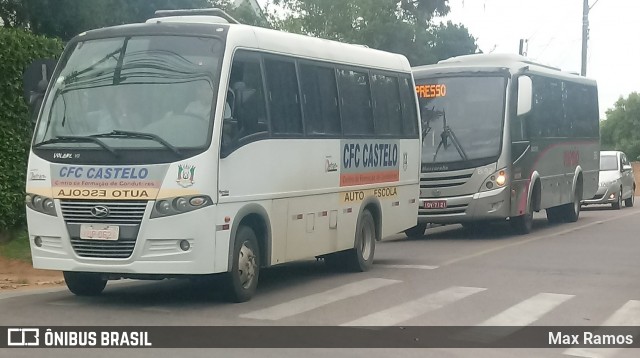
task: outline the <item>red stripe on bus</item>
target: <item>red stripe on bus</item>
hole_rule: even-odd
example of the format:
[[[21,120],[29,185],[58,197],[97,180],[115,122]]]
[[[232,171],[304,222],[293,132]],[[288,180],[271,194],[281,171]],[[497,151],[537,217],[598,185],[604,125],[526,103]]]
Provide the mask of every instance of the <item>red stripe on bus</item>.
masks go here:
[[[399,181],[399,170],[391,170],[389,171],[381,171],[362,173],[345,173],[340,175],[340,186],[350,186],[359,185],[380,183],[389,182],[395,182]]]

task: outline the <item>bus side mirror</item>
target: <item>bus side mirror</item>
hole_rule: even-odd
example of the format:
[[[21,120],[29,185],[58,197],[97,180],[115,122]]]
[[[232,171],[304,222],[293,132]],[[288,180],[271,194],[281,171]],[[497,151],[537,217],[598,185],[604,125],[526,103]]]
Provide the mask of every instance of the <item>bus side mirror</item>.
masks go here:
[[[23,96],[31,111],[31,120],[35,122],[38,113],[52,74],[56,64],[56,60],[50,59],[40,59],[42,60],[37,60],[27,67],[23,74]]]
[[[532,81],[530,77],[526,76],[520,76],[518,79],[518,91],[517,112],[517,116],[521,116],[530,112],[532,108],[533,91],[532,86]]]

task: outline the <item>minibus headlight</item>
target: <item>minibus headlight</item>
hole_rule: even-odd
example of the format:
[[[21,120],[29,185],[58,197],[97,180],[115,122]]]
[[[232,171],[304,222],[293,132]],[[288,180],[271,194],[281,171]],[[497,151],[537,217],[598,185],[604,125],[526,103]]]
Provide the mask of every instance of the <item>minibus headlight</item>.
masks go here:
[[[188,206],[189,204],[187,200],[183,197],[180,197],[174,200],[175,206],[175,208],[179,211],[183,212],[188,210]]]
[[[501,188],[507,184],[508,176],[506,169],[500,169],[492,174],[488,177],[484,181],[480,190],[483,191]]]
[[[171,212],[171,205],[168,201],[164,200],[160,200],[156,205],[157,210],[159,213],[167,215],[168,214]]]
[[[32,205],[36,208],[42,208],[42,203],[44,199],[40,196],[37,195],[33,197],[32,201]]]
[[[504,170],[500,170],[502,171],[499,171],[498,175],[495,180],[496,184],[501,187],[505,185],[506,183],[506,174]]]
[[[213,204],[213,202],[208,196],[198,195],[193,196],[183,196],[163,199],[157,202],[154,206],[150,217],[154,218],[170,216],[184,213],[199,209]]]
[[[52,216],[57,216],[55,203],[54,199],[39,195],[27,193],[25,197],[25,202],[28,207],[33,210],[38,212]]]

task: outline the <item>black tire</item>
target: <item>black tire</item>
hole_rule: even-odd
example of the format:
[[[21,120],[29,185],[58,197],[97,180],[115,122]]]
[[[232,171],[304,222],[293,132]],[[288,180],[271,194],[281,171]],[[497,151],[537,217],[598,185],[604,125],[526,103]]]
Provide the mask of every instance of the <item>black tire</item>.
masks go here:
[[[513,230],[518,234],[522,235],[526,235],[532,231],[533,219],[533,211],[532,204],[533,203],[529,202],[525,214],[515,217],[511,217],[509,220]],[[530,199],[533,200],[533,198]]]
[[[425,235],[426,227],[427,229],[427,224],[422,223],[418,223],[417,225],[404,231],[405,235],[408,237],[421,237]]]
[[[78,272],[74,272],[64,271],[63,273],[64,279],[69,291],[78,296],[96,296],[102,293],[107,283],[107,279],[104,279],[102,275],[98,273]]]
[[[376,239],[376,225],[373,216],[369,211],[365,209],[360,216],[356,225],[356,230],[354,244],[354,248],[346,252],[346,264],[348,269],[352,271],[361,272],[369,270],[373,263]]]
[[[630,197],[631,198],[625,199],[625,207],[632,207],[634,206],[635,196],[635,187],[634,189]]]
[[[251,299],[256,292],[260,269],[260,253],[257,238],[253,229],[247,226],[240,226],[235,236],[231,271],[226,274],[226,289],[225,291],[227,299],[232,302],[245,302]]]
[[[622,188],[620,188],[620,190],[618,194],[617,195],[616,202],[615,202],[611,204],[613,209],[616,210],[617,210],[621,209],[622,203]]]
[[[574,199],[573,203],[563,205],[562,208],[563,213],[563,217],[566,222],[574,222],[578,221],[581,209],[582,194],[576,187],[576,191],[574,194]]]
[[[553,208],[549,208],[545,209],[547,218],[549,224],[555,224],[560,223],[564,220],[563,213],[561,209],[561,207],[551,207]]]

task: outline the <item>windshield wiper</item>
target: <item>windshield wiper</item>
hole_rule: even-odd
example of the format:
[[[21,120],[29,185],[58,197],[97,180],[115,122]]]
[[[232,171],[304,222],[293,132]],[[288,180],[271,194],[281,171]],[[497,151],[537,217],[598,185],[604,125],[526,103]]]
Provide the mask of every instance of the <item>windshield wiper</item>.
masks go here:
[[[439,151],[443,145],[446,150],[449,146],[448,139],[450,138],[452,143],[463,160],[468,160],[466,153],[462,147],[453,130],[447,124],[445,111],[442,111],[443,121],[443,130],[440,135],[441,139],[438,145],[435,153],[433,158],[433,162],[435,162],[437,156]]]
[[[432,128],[429,124],[434,120],[440,118],[444,113],[443,111],[439,111],[435,110],[435,106],[430,109],[425,109],[425,115],[426,119],[423,121],[422,132],[422,143],[424,143],[424,141],[427,135],[431,132]]]
[[[104,137],[111,138],[129,138],[146,139],[155,141],[161,144],[170,150],[178,156],[182,156],[180,150],[161,137],[157,135],[150,133],[138,132],[132,131],[114,130],[108,133],[91,135],[90,137],[95,139]]]
[[[54,143],[75,142],[93,143],[97,144],[112,154],[117,157],[119,155],[113,148],[109,146],[101,140],[97,138],[88,136],[57,136],[55,137],[33,145],[34,148],[40,147],[45,145]]]

